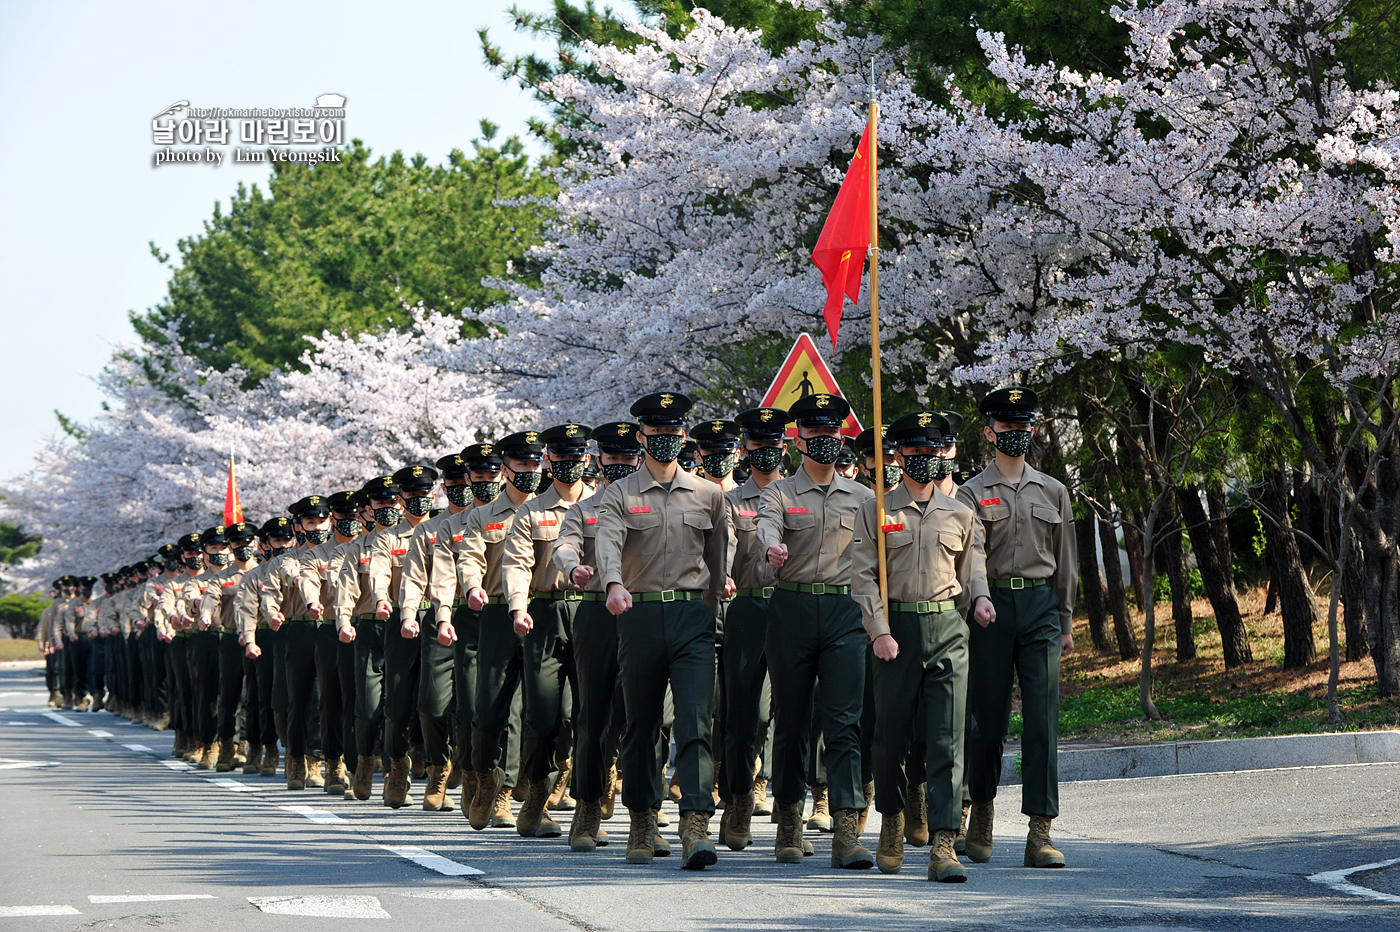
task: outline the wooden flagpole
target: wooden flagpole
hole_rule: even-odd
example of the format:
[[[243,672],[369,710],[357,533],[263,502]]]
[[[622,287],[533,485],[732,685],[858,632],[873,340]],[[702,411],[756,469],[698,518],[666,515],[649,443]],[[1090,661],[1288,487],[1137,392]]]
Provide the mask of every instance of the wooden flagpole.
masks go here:
[[[878,285],[878,227],[877,142],[878,104],[876,100],[874,62],[872,58],[867,133],[869,142],[870,240],[872,377],[873,399],[873,420],[875,468],[874,483],[876,497],[878,574],[881,599],[887,625],[889,620],[886,544],[883,528],[887,521],[885,509],[882,396]]]

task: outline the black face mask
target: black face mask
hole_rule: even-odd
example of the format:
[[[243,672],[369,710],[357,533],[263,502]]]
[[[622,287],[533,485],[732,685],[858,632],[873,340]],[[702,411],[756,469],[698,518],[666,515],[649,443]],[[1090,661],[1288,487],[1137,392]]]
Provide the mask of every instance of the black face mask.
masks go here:
[[[335,529],[337,533],[344,537],[351,538],[358,536],[362,529],[362,524],[358,518],[339,518],[335,520]]]
[[[950,458],[939,457],[937,461],[933,465],[933,476],[935,481],[941,480],[953,474],[956,469],[956,462]]]
[[[500,494],[501,484],[499,481],[473,481],[470,486],[472,496],[478,501],[487,502],[492,501]]]
[[[515,472],[510,479],[516,489],[525,494],[532,494],[538,490],[542,477],[541,472]]]
[[[884,475],[884,489],[890,490],[900,483],[903,472],[902,468],[897,464],[886,462],[883,467]],[[866,469],[866,476],[873,482],[874,469]]]
[[[678,434],[655,434],[645,436],[647,452],[655,461],[662,463],[669,463],[675,461],[684,448],[685,440],[683,436]]]
[[[226,553],[212,554],[208,555],[209,562],[212,566],[219,567],[227,566],[231,561],[231,555]]]
[[[306,540],[313,546],[318,546],[329,540],[331,536],[331,531],[327,530],[318,530],[314,531],[309,531],[305,532]]]
[[[611,483],[615,483],[624,479],[636,471],[637,467],[628,463],[617,463],[615,464],[608,464],[601,467],[603,475],[607,482]]]
[[[399,523],[402,519],[402,515],[398,508],[391,506],[383,506],[374,508],[375,521],[378,525],[385,528],[391,527]]]
[[[830,465],[836,462],[841,452],[844,443],[840,436],[818,436],[805,439],[807,448],[804,454],[819,464]]]
[[[703,459],[706,474],[712,476],[721,478],[732,473],[736,465],[736,456],[732,453],[708,454]]]
[[[942,461],[942,458],[932,454],[906,454],[904,458],[904,467],[905,471],[912,481],[918,484],[926,484],[935,480],[935,461]]]
[[[779,447],[764,447],[748,451],[748,461],[754,471],[769,473],[778,469],[781,465],[783,457],[783,449]]]
[[[996,433],[996,446],[999,451],[1010,457],[1020,457],[1026,455],[1029,449],[1031,441],[1031,431],[1022,429],[1001,431]]]
[[[456,507],[465,507],[468,502],[468,497],[472,491],[470,485],[452,485],[443,487],[445,494],[450,504]]]
[[[422,517],[428,515],[431,510],[433,500],[431,496],[410,496],[405,498],[405,508],[409,514],[418,517]]]
[[[246,563],[253,559],[255,552],[255,547],[251,545],[233,547],[233,555],[234,559],[241,563]]]
[[[202,565],[202,560],[198,554],[187,554],[181,559],[185,566],[192,568],[200,568]]]
[[[566,485],[571,485],[581,479],[587,466],[586,461],[577,461],[567,460],[551,463],[551,469],[554,480]]]
[[[271,549],[275,555],[279,554],[291,549],[291,543],[290,539],[284,538],[274,538],[269,541]]]
[[[297,531],[295,534],[296,543],[300,546],[305,546],[307,538],[305,532],[301,531]]]

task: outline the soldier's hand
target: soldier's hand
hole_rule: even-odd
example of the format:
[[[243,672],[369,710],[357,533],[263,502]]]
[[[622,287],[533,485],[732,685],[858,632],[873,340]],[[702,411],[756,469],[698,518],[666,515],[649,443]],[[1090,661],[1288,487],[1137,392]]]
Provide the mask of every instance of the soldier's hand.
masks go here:
[[[410,618],[402,620],[401,627],[401,636],[406,639],[413,639],[418,637],[420,632],[419,624],[416,619]]]
[[[437,631],[437,640],[443,646],[452,646],[458,638],[454,627],[450,621],[439,623]]]
[[[485,591],[479,587],[474,587],[468,592],[467,599],[467,605],[473,611],[481,611],[487,603],[487,595]]]
[[[632,596],[622,584],[614,582],[609,586],[606,606],[609,612],[616,616],[628,611],[633,605]]]
[[[528,612],[520,611],[514,611],[512,614],[514,631],[519,636],[524,636],[529,634],[533,629],[533,619]]]
[[[79,637],[75,634],[72,634],[68,636],[71,643],[76,643]]]
[[[376,613],[376,618],[380,620],[388,620],[392,611],[392,605],[387,601],[381,600],[377,602]]]
[[[898,643],[891,635],[886,633],[877,637],[873,644],[873,652],[878,659],[888,662],[897,658],[899,651]]]
[[[996,620],[996,611],[990,600],[984,596],[979,596],[976,601],[973,616],[975,621],[984,628]]]
[[[308,604],[308,615],[312,621],[320,621],[324,613],[323,607],[319,602]]]
[[[353,626],[348,626],[338,631],[338,637],[341,643],[351,643],[355,640],[357,632]]]
[[[725,585],[722,594],[722,598],[727,599],[733,598],[738,587],[732,577],[726,577]]]
[[[270,614],[269,619],[269,625],[272,631],[278,631],[282,625],[284,620],[283,614],[279,611]]]
[[[766,557],[769,564],[776,568],[780,568],[784,565],[788,558],[788,548],[786,544],[776,544],[769,547],[766,552]]]
[[[255,643],[247,643],[245,646],[245,656],[249,659],[255,660],[260,658],[262,652],[259,646]]]
[[[201,618],[199,622],[199,630],[203,631],[207,631],[211,625],[211,619],[205,618]]]
[[[581,587],[585,586],[594,574],[594,569],[590,566],[580,564],[573,569],[570,574],[571,581],[577,586]]]
[[[1061,640],[1062,650],[1062,655],[1070,655],[1074,650],[1074,642],[1072,632],[1067,632],[1062,634]]]

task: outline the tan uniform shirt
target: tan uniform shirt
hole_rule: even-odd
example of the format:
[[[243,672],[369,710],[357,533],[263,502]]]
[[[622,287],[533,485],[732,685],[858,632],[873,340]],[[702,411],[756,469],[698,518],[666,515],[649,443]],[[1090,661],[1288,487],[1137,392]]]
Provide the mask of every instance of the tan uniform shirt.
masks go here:
[[[375,614],[377,607],[369,581],[369,568],[375,540],[381,530],[377,528],[362,534],[355,540],[343,545],[332,558],[331,562],[335,580],[334,607],[337,633],[352,627],[354,619],[360,615]]]
[[[398,605],[404,561],[409,551],[409,543],[415,529],[406,519],[391,528],[381,530],[374,540],[369,567],[369,585],[376,602],[388,602],[392,605]]]
[[[286,620],[306,615],[307,605],[300,588],[301,561],[309,552],[305,547],[287,548],[268,561],[268,570],[261,580],[260,597],[262,613],[270,617],[276,612],[281,612]]]
[[[240,568],[235,561],[214,573],[205,590],[200,606],[199,615],[201,623],[208,621],[212,629],[217,628],[232,632],[237,632],[237,622],[235,618],[235,598],[243,577],[249,571]]]
[[[994,460],[980,473],[958,489],[957,498],[976,510],[983,523],[985,535],[987,577],[994,580],[1017,577],[1046,580],[1060,600],[1061,633],[1071,633],[1073,607],[1078,578],[1076,545],[1070,496],[1064,484],[1026,464],[1020,484],[1013,484],[1004,479]]]
[[[885,494],[886,522],[878,527],[875,498],[862,504],[851,548],[852,570],[852,596],[861,607],[864,626],[871,640],[890,632],[879,591],[877,534],[884,533],[887,551],[887,573],[890,603],[955,600],[957,610],[965,616],[976,597],[988,595],[982,525],[968,506],[934,488],[931,500],[921,509],[903,484]]]
[[[464,565],[461,556],[466,539],[466,527],[471,514],[478,507],[474,500],[462,512],[447,515],[437,530],[429,579],[429,596],[436,605],[437,619],[439,624],[450,620],[453,608],[457,600],[465,597],[466,591],[460,584]]]
[[[708,606],[716,612],[726,582],[729,530],[723,492],[718,485],[677,469],[669,491],[645,467],[607,488],[598,509],[596,548],[604,592],[613,583],[620,583],[632,594],[677,590],[701,591]]]
[[[581,591],[599,592],[603,590],[602,578],[598,570],[596,544],[598,513],[603,495],[599,492],[574,504],[565,512],[560,524],[560,533],[554,544],[551,560],[563,575],[570,589],[579,589],[571,581],[572,570],[581,565],[590,566],[595,571]]]
[[[482,588],[489,597],[505,597],[501,558],[511,523],[517,509],[507,494],[503,492],[493,502],[472,508],[465,526],[458,556],[458,581],[463,594],[474,588]]]
[[[574,588],[565,575],[552,561],[554,547],[561,530],[562,520],[572,504],[561,500],[556,486],[552,481],[550,487],[525,503],[514,513],[502,553],[502,574],[509,611],[525,611],[533,591],[560,591]],[[583,486],[584,500],[592,496],[592,491]]]
[[[182,582],[188,575],[182,571],[175,576],[163,575],[158,579],[159,585],[156,594],[156,600],[152,610],[152,619],[158,630],[168,638],[176,632],[174,612],[176,600],[176,593]]]
[[[52,600],[41,612],[36,639],[38,646],[41,650],[54,645],[54,631],[53,624],[56,611],[56,604]]]
[[[145,580],[137,591],[136,604],[136,610],[137,616],[136,623],[138,630],[143,630],[148,625],[154,624],[156,604],[164,587],[163,577],[158,576]]]
[[[297,583],[303,601],[309,606],[314,603],[321,604],[323,611],[323,618],[332,618],[334,596],[333,587],[333,580],[330,574],[330,559],[337,546],[333,537],[327,541],[303,552],[298,572]]]
[[[268,563],[258,563],[244,574],[234,589],[233,600],[233,621],[235,629],[243,638],[244,646],[255,642],[255,633],[262,615],[260,597],[263,583],[268,567]]]
[[[196,621],[199,617],[203,599],[211,584],[217,586],[215,579],[219,571],[210,570],[193,577],[187,577],[182,584],[181,590],[177,598],[180,606],[180,611],[186,617]]]
[[[772,587],[776,578],[774,568],[766,561],[766,549],[761,544],[757,535],[757,522],[762,490],[751,476],[742,486],[725,493],[725,500],[731,527],[731,558],[728,563],[730,576],[738,589],[761,589]]]
[[[786,544],[789,552],[787,561],[775,573],[778,580],[803,584],[849,585],[851,581],[851,561],[848,549],[853,537],[857,510],[875,494],[853,480],[835,476],[825,491],[813,481],[805,469],[799,469],[794,476],[772,482],[762,491],[757,519],[757,534],[763,554],[772,546]]]
[[[419,523],[408,540],[408,551],[403,562],[398,598],[401,621],[414,620],[422,602],[431,598],[430,591],[431,566],[434,556],[438,530],[450,515],[445,512],[435,517],[430,517]]]

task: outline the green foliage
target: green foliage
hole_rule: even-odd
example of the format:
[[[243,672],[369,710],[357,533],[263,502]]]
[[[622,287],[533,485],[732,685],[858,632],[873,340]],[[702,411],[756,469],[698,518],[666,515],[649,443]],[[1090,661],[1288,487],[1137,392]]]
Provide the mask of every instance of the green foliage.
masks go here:
[[[535,205],[498,204],[500,200],[548,195],[552,185],[543,172],[531,165],[517,137],[492,145],[497,128],[484,121],[470,156],[454,149],[445,165],[430,165],[421,154],[407,159],[401,152],[375,159],[359,139],[342,152],[340,164],[273,163],[267,190],[240,185],[226,213],[218,203],[202,234],[178,241],[179,265],[173,269],[166,298],[144,314],[132,314],[133,325],[144,338],[158,340],[165,327],[175,321],[187,347],[217,369],[241,364],[256,381],[276,367],[295,365],[307,346],[303,336],[328,331],[364,332],[404,326],[410,318],[403,306],[422,304],[443,311],[482,307],[503,296],[482,283],[483,277],[504,275],[509,260],[522,272],[525,252],[539,241],[540,213]],[[151,245],[158,262],[170,259]]]
[[[15,564],[36,555],[40,551],[41,541],[39,537],[25,534],[19,527],[7,522],[0,522],[0,563]]]
[[[0,623],[8,628],[13,638],[33,638],[36,634],[40,616],[50,600],[39,594],[20,595],[11,593],[0,597]]]

